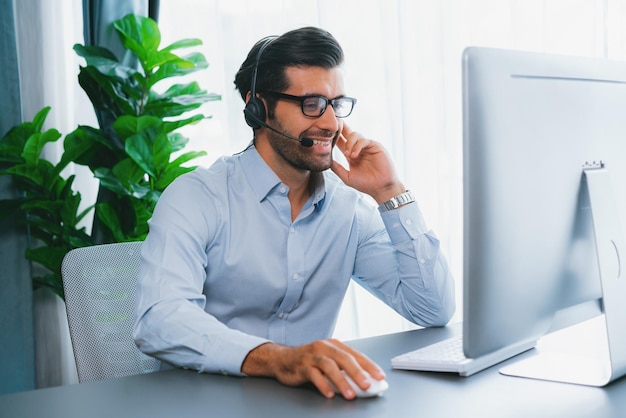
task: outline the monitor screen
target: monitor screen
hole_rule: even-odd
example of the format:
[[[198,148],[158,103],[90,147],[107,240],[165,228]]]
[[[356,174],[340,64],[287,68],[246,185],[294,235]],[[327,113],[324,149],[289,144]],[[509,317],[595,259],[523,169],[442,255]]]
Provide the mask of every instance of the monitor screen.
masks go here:
[[[620,223],[626,226],[626,63],[607,60],[473,47],[466,50],[463,57],[464,197],[464,351],[468,357],[477,357],[509,345],[536,340],[549,331],[600,314],[602,294],[589,200],[583,173],[586,168],[603,166],[608,174]]]

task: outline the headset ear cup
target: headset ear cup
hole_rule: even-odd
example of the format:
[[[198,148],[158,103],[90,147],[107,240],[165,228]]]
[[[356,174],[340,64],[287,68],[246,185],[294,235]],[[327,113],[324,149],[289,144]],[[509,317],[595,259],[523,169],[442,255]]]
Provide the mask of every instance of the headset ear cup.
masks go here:
[[[277,37],[269,37],[261,46],[257,54],[252,74],[250,95],[250,99],[244,108],[244,117],[247,124],[255,130],[261,127],[265,126],[266,114],[266,110],[263,101],[258,98],[256,94],[257,90],[256,91],[257,74],[260,60],[263,52]]]
[[[247,124],[254,129],[260,128],[264,122],[266,118],[266,112],[264,104],[260,99],[254,97],[249,100],[244,109],[244,116]]]

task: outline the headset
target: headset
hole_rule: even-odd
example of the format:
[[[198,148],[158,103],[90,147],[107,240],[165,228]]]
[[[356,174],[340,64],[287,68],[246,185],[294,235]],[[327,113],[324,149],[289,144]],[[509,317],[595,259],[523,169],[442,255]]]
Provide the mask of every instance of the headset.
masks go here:
[[[260,128],[265,126],[266,112],[265,105],[256,95],[256,86],[258,69],[261,57],[264,51],[278,36],[274,36],[267,39],[260,47],[255,60],[255,64],[252,75],[251,86],[251,96],[244,109],[244,116],[247,124],[254,129]]]
[[[260,60],[263,52],[278,36],[274,36],[267,39],[260,47],[255,60],[255,65],[253,71],[251,83],[251,96],[244,109],[244,116],[247,124],[254,129],[264,127],[286,138],[299,142],[301,146],[308,147],[313,146],[314,142],[311,138],[299,138],[278,130],[269,125],[265,122],[266,116],[266,111],[264,103],[256,95],[256,90],[257,74]]]

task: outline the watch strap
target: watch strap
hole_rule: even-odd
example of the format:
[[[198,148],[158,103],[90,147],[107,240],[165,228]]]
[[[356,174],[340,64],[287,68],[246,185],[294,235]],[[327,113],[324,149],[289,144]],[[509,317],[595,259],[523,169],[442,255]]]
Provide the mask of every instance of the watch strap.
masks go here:
[[[407,204],[415,201],[413,194],[408,190],[405,192],[395,196],[379,205],[378,209],[381,213],[392,210],[396,209]]]

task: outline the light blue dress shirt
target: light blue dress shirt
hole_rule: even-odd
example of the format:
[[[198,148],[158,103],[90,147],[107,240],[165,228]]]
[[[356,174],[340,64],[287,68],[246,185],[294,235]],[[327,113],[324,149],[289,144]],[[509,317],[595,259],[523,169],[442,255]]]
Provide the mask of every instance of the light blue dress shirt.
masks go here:
[[[417,204],[413,203],[381,214],[370,200],[346,185],[330,170],[324,172],[314,193],[293,223],[287,187],[264,162],[252,146],[243,153],[218,160],[209,168],[199,168],[176,179],[161,196],[150,223],[150,232],[143,246],[134,337],[141,350],[168,363],[201,371],[240,375],[242,362],[251,350],[268,341],[289,345],[296,345],[331,337],[348,284],[352,278],[412,322],[424,326],[442,326],[449,321],[454,311],[454,289],[453,280],[434,234],[428,231]]]

